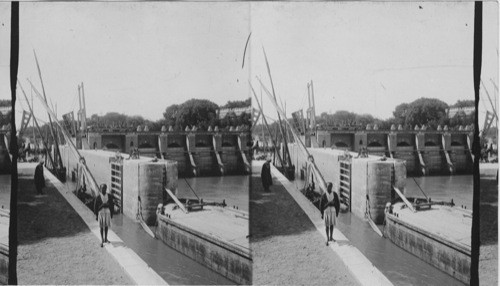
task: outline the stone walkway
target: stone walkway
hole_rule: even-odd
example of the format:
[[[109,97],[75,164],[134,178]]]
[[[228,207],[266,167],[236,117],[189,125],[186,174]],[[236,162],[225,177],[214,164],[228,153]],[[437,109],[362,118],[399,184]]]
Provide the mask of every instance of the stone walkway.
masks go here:
[[[99,241],[78,214],[51,183],[47,181],[44,195],[37,195],[33,183],[34,163],[30,167],[20,169],[19,178],[18,209],[18,258],[17,271],[19,284],[134,284],[134,282],[105,249],[100,247]]]
[[[498,184],[495,178],[496,172],[492,172],[493,176],[481,176],[480,185],[480,237],[481,243],[480,250],[479,273],[479,281],[481,285],[498,285],[498,203]]]
[[[253,174],[251,179],[250,202],[251,215],[250,220],[251,245],[253,256],[253,283],[258,285],[267,284],[277,284],[312,285],[316,284],[335,285],[358,285],[357,281],[346,267],[340,257],[334,253],[325,244],[325,240],[308,217],[280,183],[275,179],[275,185],[271,187],[271,192],[264,193],[260,178],[260,165],[253,164]]]

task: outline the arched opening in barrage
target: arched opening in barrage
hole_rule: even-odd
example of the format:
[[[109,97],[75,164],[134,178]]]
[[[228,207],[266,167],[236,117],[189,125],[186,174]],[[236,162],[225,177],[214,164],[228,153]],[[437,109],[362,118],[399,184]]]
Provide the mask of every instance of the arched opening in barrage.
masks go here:
[[[195,147],[209,147],[207,143],[206,145],[206,142],[202,141],[198,141],[197,143],[196,141]]]
[[[407,142],[405,141],[402,141],[397,143],[397,147],[408,147],[412,146]]]
[[[105,148],[108,149],[119,149],[119,146],[113,143],[109,143],[105,145]]]
[[[175,142],[168,144],[167,147],[170,148],[175,148],[182,147],[181,145],[176,142]]]
[[[384,147],[377,141],[372,141],[374,142],[370,142],[367,146],[368,147]]]
[[[337,148],[347,148],[349,147],[346,143],[339,141],[341,142],[336,142],[335,145]]]
[[[139,148],[153,148],[153,147],[149,142],[145,142],[141,144],[140,143]]]
[[[425,146],[430,147],[437,146],[437,144],[435,142],[431,141],[426,141],[424,145]]]
[[[460,142],[454,141],[452,141],[451,144],[451,146],[463,146]]]

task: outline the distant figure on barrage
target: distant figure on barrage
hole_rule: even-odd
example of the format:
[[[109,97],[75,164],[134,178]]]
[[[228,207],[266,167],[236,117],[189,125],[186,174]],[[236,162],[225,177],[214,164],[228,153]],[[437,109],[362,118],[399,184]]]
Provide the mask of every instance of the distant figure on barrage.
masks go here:
[[[267,158],[265,163],[263,164],[261,172],[261,178],[264,189],[264,191],[269,192],[269,188],[273,183],[271,173],[271,169],[270,165],[271,159]]]
[[[43,172],[43,162],[40,162],[36,167],[35,169],[34,180],[35,187],[38,194],[41,195],[43,194],[42,190],[45,186],[45,180]]]
[[[99,222],[101,238],[102,240],[101,247],[103,247],[104,243],[111,243],[107,240],[108,229],[111,225],[111,221],[113,214],[113,197],[106,192],[107,188],[106,184],[101,184],[100,189],[101,193],[97,197],[95,201],[94,208],[94,212],[96,216],[96,220]]]
[[[327,239],[326,243],[327,247],[329,241],[335,241],[333,238],[333,231],[336,224],[336,218],[338,215],[340,208],[340,202],[337,193],[332,191],[333,184],[330,182],[327,186],[327,191],[322,195],[320,203],[321,209],[322,219],[324,219]]]

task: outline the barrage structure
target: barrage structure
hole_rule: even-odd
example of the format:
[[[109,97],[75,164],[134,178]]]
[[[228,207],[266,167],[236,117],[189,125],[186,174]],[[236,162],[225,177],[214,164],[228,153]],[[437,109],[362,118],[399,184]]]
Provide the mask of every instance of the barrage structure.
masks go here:
[[[225,131],[202,131],[198,130],[192,131],[167,131],[163,132],[145,131],[128,132],[111,131],[89,132],[87,136],[89,149],[104,149],[110,151],[117,151],[130,154],[135,148],[143,155],[177,161],[179,176],[183,177],[195,175],[209,175],[242,174],[250,171],[251,146],[252,145],[250,132],[237,130]]]
[[[405,160],[408,174],[429,175],[427,174],[459,173],[472,174],[472,153],[473,131],[468,128],[462,128],[459,130],[448,131],[447,128],[435,130],[418,130],[396,130],[394,127],[393,130],[318,130],[316,133],[317,147],[340,149],[349,151],[358,152],[365,148],[369,154],[376,155]]]

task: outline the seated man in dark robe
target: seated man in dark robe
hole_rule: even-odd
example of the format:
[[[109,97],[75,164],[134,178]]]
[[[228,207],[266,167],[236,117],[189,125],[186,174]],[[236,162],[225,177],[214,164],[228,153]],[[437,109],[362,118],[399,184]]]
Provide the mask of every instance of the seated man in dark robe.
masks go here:
[[[272,161],[269,159],[267,159],[265,163],[263,165],[261,172],[261,178],[264,189],[264,191],[268,192],[269,191],[269,187],[273,184],[272,180],[270,162]]]
[[[42,190],[45,186],[45,180],[43,172],[43,162],[41,162],[36,166],[35,170],[34,179],[35,186],[38,194],[43,194]]]

